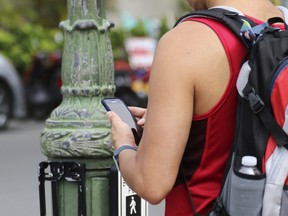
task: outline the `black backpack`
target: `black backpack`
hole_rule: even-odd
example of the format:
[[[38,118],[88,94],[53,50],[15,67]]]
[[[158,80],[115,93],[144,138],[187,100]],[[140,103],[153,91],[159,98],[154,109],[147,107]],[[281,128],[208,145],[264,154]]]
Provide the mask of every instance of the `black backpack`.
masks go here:
[[[222,187],[221,192],[215,201],[213,209],[208,215],[239,216],[249,215],[254,216],[262,215],[273,216],[281,216],[288,215],[288,185],[286,185],[286,180],[288,173],[288,137],[286,132],[288,132],[288,26],[281,18],[277,17],[271,18],[265,23],[257,25],[251,20],[235,12],[218,8],[208,10],[194,11],[182,17],[176,22],[175,26],[184,20],[191,17],[201,17],[218,20],[222,23],[230,28],[232,32],[243,41],[249,52],[247,59],[243,59],[243,63],[237,82],[237,88],[239,95],[236,120],[236,127],[234,143],[230,154]],[[263,173],[256,175],[249,175],[239,172],[242,158],[247,155],[257,157],[257,168]],[[194,214],[197,215],[193,201],[186,182],[186,186]],[[284,23],[285,30],[281,30],[272,24],[279,23]]]

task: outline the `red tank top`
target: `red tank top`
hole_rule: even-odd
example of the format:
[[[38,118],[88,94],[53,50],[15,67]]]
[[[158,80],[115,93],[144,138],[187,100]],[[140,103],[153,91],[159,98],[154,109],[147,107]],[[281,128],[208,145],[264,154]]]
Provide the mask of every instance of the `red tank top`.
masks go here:
[[[188,186],[198,213],[205,214],[212,208],[211,202],[216,198],[219,193],[224,173],[225,165],[230,152],[230,148],[233,142],[235,126],[237,96],[236,83],[237,77],[242,63],[247,53],[247,49],[233,33],[226,27],[217,21],[203,18],[189,18],[184,21],[191,20],[203,23],[210,27],[218,36],[221,41],[226,53],[229,62],[230,70],[230,79],[225,91],[221,98],[218,102],[209,112],[199,115],[193,117],[193,122],[183,158],[183,163],[184,172],[188,181]],[[191,206],[183,178],[183,174],[179,172],[177,180],[174,187],[166,198],[166,203],[165,216],[191,216],[193,215]]]

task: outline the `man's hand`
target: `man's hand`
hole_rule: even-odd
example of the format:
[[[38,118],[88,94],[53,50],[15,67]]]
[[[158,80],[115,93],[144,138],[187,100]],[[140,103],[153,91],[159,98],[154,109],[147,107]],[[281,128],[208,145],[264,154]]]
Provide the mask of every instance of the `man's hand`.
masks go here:
[[[137,121],[137,124],[143,127],[145,125],[145,121],[147,109],[138,107],[131,107],[133,106],[129,107],[129,108],[131,112],[135,117]]]
[[[115,112],[109,111],[106,115],[108,118],[111,124],[111,136],[112,144],[115,150],[119,148],[121,146],[125,144],[126,145],[136,146],[133,134],[130,127],[124,122],[121,119]]]

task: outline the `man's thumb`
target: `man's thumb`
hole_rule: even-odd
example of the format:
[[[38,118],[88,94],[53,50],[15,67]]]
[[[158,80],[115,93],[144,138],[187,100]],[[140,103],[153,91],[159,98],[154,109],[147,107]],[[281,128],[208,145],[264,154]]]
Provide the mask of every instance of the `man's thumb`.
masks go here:
[[[121,120],[119,116],[115,113],[112,111],[108,111],[106,114],[106,115],[110,121]]]

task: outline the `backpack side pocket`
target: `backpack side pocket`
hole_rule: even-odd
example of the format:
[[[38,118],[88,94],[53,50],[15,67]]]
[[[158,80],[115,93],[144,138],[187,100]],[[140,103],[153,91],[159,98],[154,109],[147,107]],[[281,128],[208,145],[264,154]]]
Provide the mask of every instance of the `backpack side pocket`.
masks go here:
[[[262,211],[262,203],[265,185],[266,177],[264,174],[262,175],[253,176],[240,173],[231,166],[224,185],[221,196],[222,196],[223,204],[226,208],[230,215],[235,216],[240,216],[247,215],[247,212],[249,212],[249,215],[260,216]]]

